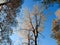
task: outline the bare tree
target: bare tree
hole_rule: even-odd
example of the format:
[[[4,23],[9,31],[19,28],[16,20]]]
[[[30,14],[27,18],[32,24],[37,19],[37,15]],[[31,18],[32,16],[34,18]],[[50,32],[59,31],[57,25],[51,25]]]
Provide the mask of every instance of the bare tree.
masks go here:
[[[33,10],[30,12],[29,9],[27,9],[27,8],[24,10],[24,18],[22,19],[23,21],[22,25],[21,24],[22,27],[21,30],[26,30],[26,31],[30,31],[30,34],[32,34],[32,35],[30,35],[30,37],[27,38],[30,40],[32,39],[35,45],[37,45],[37,42],[39,42],[37,40],[38,39],[38,36],[40,34],[40,32],[42,32],[44,28],[43,24],[44,25],[45,17],[43,13],[44,7],[43,6],[40,7],[40,6],[36,5],[33,7]],[[33,36],[32,35],[33,35]],[[32,36],[32,37],[31,36]],[[30,41],[29,42],[30,42]],[[30,45],[30,44],[29,44]]]

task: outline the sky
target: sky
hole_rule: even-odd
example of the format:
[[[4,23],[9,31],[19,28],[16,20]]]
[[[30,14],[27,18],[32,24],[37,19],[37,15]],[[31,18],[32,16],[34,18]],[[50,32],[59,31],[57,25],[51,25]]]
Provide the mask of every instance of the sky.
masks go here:
[[[57,9],[59,9],[57,4],[54,5],[54,7],[49,7],[48,9],[44,11],[45,16],[46,15],[46,21],[44,26],[45,26],[44,31],[42,33],[46,37],[44,38],[41,36],[38,38],[39,43],[38,43],[39,45],[57,45],[57,41],[55,39],[51,38],[51,33],[52,33],[52,23],[54,19],[58,18],[56,17],[55,12],[57,11]],[[23,9],[26,8],[26,7],[30,9],[32,9],[35,3],[36,4],[36,2],[34,2],[32,0],[25,0],[22,6],[22,8],[20,13],[20,18],[22,18],[22,15],[21,15],[23,13]],[[19,42],[20,44],[21,45],[21,42],[22,42],[22,38],[19,37],[16,31],[14,35],[13,34],[11,38],[13,41],[15,43],[15,42]],[[18,44],[14,44],[14,45],[18,45]],[[48,13],[51,12],[51,14]],[[18,41],[15,41],[18,40]],[[47,14],[47,15],[46,14]],[[19,41],[20,41],[20,42]]]

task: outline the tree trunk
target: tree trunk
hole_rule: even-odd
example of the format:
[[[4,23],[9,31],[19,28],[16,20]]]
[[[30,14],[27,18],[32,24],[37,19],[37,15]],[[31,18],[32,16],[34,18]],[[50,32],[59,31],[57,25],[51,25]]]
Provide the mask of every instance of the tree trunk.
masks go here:
[[[30,45],[30,40],[28,40],[28,45]]]
[[[30,45],[30,33],[29,31],[28,38],[28,45]]]
[[[37,36],[35,36],[35,45],[37,45]]]

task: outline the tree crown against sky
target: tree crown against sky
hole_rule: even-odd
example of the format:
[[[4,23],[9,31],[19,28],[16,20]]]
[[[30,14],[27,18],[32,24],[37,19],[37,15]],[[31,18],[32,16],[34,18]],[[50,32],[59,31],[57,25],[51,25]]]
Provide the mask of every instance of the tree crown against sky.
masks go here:
[[[46,8],[46,9],[50,7],[52,7],[56,4],[58,4],[59,6],[57,7],[60,7],[60,1],[60,0],[33,0],[34,2],[38,2],[44,4],[44,5]]]
[[[24,15],[22,19],[20,20],[23,20],[20,27],[21,27],[21,31],[22,30],[28,31],[23,34],[22,36],[25,38],[23,35],[25,35],[25,33],[26,33],[27,35],[30,30],[31,32],[34,36],[37,36],[38,39],[39,32],[42,32],[44,28],[43,24],[44,26],[45,16],[43,13],[44,7],[42,5],[41,7],[37,5],[36,5],[34,6],[32,12],[31,10],[30,12],[28,8],[25,8],[23,15],[24,13]],[[35,39],[36,37],[34,37],[34,41]],[[40,10],[40,8],[41,8],[41,9]],[[37,29],[36,30],[36,28],[37,28]],[[28,35],[27,36],[28,38]],[[37,41],[37,40],[36,39],[36,41]]]
[[[23,2],[22,0],[12,0],[11,2],[4,4],[0,5],[1,9],[0,7],[0,45],[12,45],[12,39],[11,41],[10,37],[13,33],[13,31],[12,27],[15,27],[17,24],[16,16],[18,16],[16,14],[19,7],[21,7],[21,6]],[[17,3],[17,4],[16,5],[16,3]]]

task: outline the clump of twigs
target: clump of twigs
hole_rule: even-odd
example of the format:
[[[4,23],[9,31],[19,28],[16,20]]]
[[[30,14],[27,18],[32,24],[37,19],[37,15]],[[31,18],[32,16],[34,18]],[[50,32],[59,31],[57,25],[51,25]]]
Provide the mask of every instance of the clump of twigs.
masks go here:
[[[21,7],[22,1],[23,0],[12,0],[11,2],[6,5],[9,7],[15,9],[19,7],[20,5]]]

